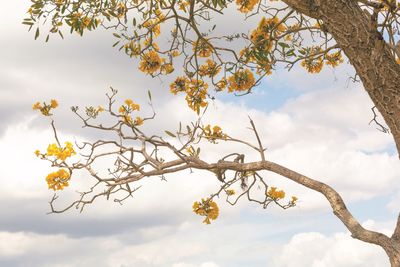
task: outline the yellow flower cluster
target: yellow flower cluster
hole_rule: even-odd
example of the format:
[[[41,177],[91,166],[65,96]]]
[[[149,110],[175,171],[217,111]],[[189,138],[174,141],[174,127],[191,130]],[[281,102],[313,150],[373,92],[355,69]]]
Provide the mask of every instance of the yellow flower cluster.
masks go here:
[[[125,4],[126,3],[120,2],[116,7],[116,12],[118,17],[121,18],[125,16],[128,10]]]
[[[215,142],[216,139],[226,139],[227,137],[227,135],[223,133],[221,128],[218,126],[217,125],[213,126],[212,131],[210,125],[208,125],[203,128],[204,137],[205,136],[209,141],[214,142]]]
[[[234,73],[234,75],[230,76],[228,79],[228,91],[230,92],[239,91],[247,91],[253,87],[255,83],[254,75],[253,75],[252,71],[246,68],[247,69],[240,70]]]
[[[223,78],[215,84],[216,89],[217,91],[221,91],[226,88],[227,84],[227,82],[226,78]]]
[[[272,199],[276,201],[280,199],[283,199],[285,196],[285,192],[283,190],[279,190],[279,192],[276,187],[272,187],[268,190],[267,195],[268,196],[272,198]]]
[[[295,196],[292,196],[291,199],[290,204],[294,205],[297,201],[299,199]]]
[[[282,33],[286,30],[286,26],[280,21],[278,17],[274,16],[276,17],[268,18],[263,17],[260,21],[257,28],[251,32],[250,39],[253,45],[257,51],[263,51],[267,52],[271,51],[273,44],[273,38]]]
[[[54,172],[47,175],[46,180],[49,189],[58,190],[63,190],[63,188],[69,186],[68,180],[69,182],[70,178],[70,173],[64,169],[60,169],[56,172]]]
[[[100,106],[99,106],[96,108],[92,106],[88,106],[90,107],[86,107],[86,115],[91,118],[96,119],[96,118],[99,114],[105,110],[104,107]]]
[[[187,77],[183,76],[179,76],[181,77],[177,77],[174,82],[170,84],[170,92],[174,94],[175,95],[179,92],[185,92],[190,82],[190,81]]]
[[[55,156],[57,160],[58,159],[64,161],[71,156],[76,154],[76,153],[71,142],[65,142],[65,147],[60,147],[56,144],[54,143],[49,145],[47,149],[46,156]],[[40,155],[40,151],[36,150],[35,153],[38,157]]]
[[[196,152],[193,146],[189,146],[191,147],[187,147],[186,150],[186,151],[189,155],[190,156],[194,157],[195,155],[196,157]]]
[[[160,35],[161,31],[160,30],[160,22],[157,18],[156,20],[148,20],[143,23],[143,27],[147,28],[149,31],[153,33],[156,37]]]
[[[259,3],[259,0],[236,0],[236,4],[238,5],[238,10],[243,13],[247,13],[253,10],[255,6]]]
[[[179,0],[178,2],[179,10],[181,10],[185,12],[186,12],[186,7],[190,5],[190,2],[186,0]]]
[[[207,95],[208,85],[207,83],[200,79],[191,79],[190,83],[186,90],[186,95],[185,99],[187,102],[188,106],[198,114],[200,113],[200,108],[204,108],[208,105],[207,101],[205,101]]]
[[[335,67],[342,63],[343,63],[343,59],[340,51],[330,54],[326,54],[325,57],[325,63],[330,66]]]
[[[193,47],[193,51],[200,57],[207,57],[211,56],[212,52],[212,48],[208,41],[204,39],[199,39],[194,43]]]
[[[321,57],[317,57],[319,58],[308,58],[302,61],[301,64],[308,72],[313,74],[318,73],[322,70],[323,64],[323,58]]]
[[[168,64],[163,64],[161,67],[161,71],[164,75],[172,73],[174,70],[174,68],[172,64],[170,63],[166,63]]]
[[[206,63],[200,66],[198,72],[200,76],[207,76],[211,78],[217,75],[220,71],[221,67],[216,65],[218,64],[214,61],[210,59],[207,59]]]
[[[313,47],[309,50],[308,57],[301,62],[301,66],[302,66],[310,73],[314,73],[312,74],[319,73],[322,69],[324,64],[323,61],[323,56],[315,56],[322,51],[320,47]]]
[[[219,209],[217,204],[211,199],[202,199],[201,202],[194,202],[193,207],[193,212],[201,216],[205,216],[206,217],[203,221],[203,223],[207,224],[211,224],[211,220],[216,220],[219,214]]]
[[[52,114],[50,113],[51,109],[56,109],[54,108],[58,107],[58,103],[56,100],[52,99],[50,102],[50,104],[47,104],[45,101],[42,105],[40,102],[36,102],[33,106],[32,109],[34,110],[38,110],[45,116],[51,116]]]
[[[125,53],[131,57],[136,57],[140,55],[141,53],[141,48],[142,48],[140,43],[139,42],[131,41],[124,45]]]
[[[199,114],[201,108],[207,107],[207,103],[206,99],[208,88],[208,84],[203,81],[204,80],[198,79],[193,79],[189,80],[186,76],[181,76],[176,78],[174,82],[170,84],[170,92],[175,95],[180,92],[185,92],[186,96],[185,98],[189,107],[195,111]]]
[[[153,74],[158,71],[159,71],[164,60],[161,58],[160,57],[156,51],[152,50],[144,54],[143,55],[141,61],[139,64],[139,69],[143,72],[149,74]]]
[[[125,123],[135,126],[139,126],[143,124],[144,120],[140,117],[137,116],[134,120],[131,116],[130,113],[134,111],[139,111],[140,109],[140,105],[135,103],[130,99],[127,99],[124,101],[125,105],[121,105],[119,108],[119,112],[122,116]]]

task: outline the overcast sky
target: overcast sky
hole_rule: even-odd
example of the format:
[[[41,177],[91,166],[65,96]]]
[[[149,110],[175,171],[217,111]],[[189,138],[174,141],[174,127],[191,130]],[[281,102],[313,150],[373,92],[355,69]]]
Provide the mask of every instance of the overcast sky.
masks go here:
[[[62,140],[84,140],[98,137],[98,133],[84,131],[69,109],[73,105],[97,105],[106,103],[105,94],[110,86],[119,89],[119,99],[131,98],[143,105],[147,100],[147,89],[152,91],[157,118],[146,126],[149,130],[160,133],[175,129],[180,121],[189,122],[196,117],[188,110],[182,97],[174,97],[168,93],[168,80],[152,79],[137,71],[137,63],[111,47],[114,40],[110,33],[100,31],[80,37],[69,34],[63,41],[56,38],[45,44],[42,40],[33,42],[33,36],[21,23],[30,2],[1,0],[0,17],[0,163],[0,266],[101,266],[170,267],[296,267],[300,266],[325,267],[388,266],[388,261],[383,251],[378,247],[353,240],[342,224],[332,213],[327,202],[321,196],[273,174],[267,174],[269,182],[299,197],[298,207],[285,211],[275,208],[264,210],[259,206],[243,201],[233,208],[220,200],[220,218],[210,225],[201,224],[201,218],[191,212],[192,203],[217,190],[219,185],[214,176],[198,171],[193,173],[185,172],[169,175],[166,182],[156,177],[148,179],[134,197],[121,206],[112,202],[100,201],[89,207],[82,213],[73,210],[57,215],[45,215],[49,210],[48,202],[53,193],[47,189],[44,177],[51,171],[51,167],[36,158],[33,152],[37,149],[43,150],[53,141],[48,121],[31,110],[34,102],[57,98],[60,104],[55,117]],[[400,204],[400,166],[391,136],[377,131],[375,125],[369,125],[372,103],[360,85],[348,81],[354,70],[347,65],[334,70],[327,68],[320,74],[310,76],[302,69],[296,68],[290,72],[281,69],[268,78],[249,96],[238,98],[222,95],[211,105],[204,120],[211,124],[218,123],[227,132],[244,139],[249,138],[248,115],[255,121],[267,150],[267,158],[302,173],[330,184],[341,193],[351,211],[368,228],[389,233],[393,230]],[[74,186],[80,184],[85,177],[78,177],[61,194],[61,198],[68,199],[75,196]],[[229,148],[210,146],[206,148],[208,155],[216,155]]]

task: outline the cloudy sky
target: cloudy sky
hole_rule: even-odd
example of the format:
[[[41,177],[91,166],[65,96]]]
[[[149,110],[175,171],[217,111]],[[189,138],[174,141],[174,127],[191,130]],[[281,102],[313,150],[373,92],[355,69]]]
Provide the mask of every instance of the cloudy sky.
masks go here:
[[[43,150],[53,141],[48,122],[30,109],[34,102],[56,98],[61,103],[55,116],[62,140],[84,140],[98,137],[98,133],[84,131],[68,108],[73,105],[105,105],[107,89],[110,85],[119,90],[120,99],[131,98],[140,103],[146,103],[148,89],[152,91],[157,118],[147,126],[149,130],[160,133],[176,128],[179,121],[188,122],[196,118],[185,106],[184,99],[168,94],[168,80],[152,79],[137,71],[137,63],[111,47],[113,40],[110,33],[100,31],[80,37],[72,35],[63,40],[56,38],[45,44],[42,40],[33,42],[33,35],[21,24],[29,5],[28,1],[0,1],[0,117],[0,182],[0,266],[111,266],[160,267],[234,267],[238,266],[261,267],[292,267],[296,266],[331,267],[382,266],[388,266],[388,260],[380,248],[352,239],[344,227],[329,209],[329,205],[321,196],[274,175],[268,174],[269,182],[300,198],[298,206],[286,211],[275,208],[264,210],[259,206],[243,201],[233,208],[220,200],[220,218],[211,225],[205,225],[191,210],[192,203],[218,189],[218,181],[209,174],[197,171],[191,174],[186,172],[169,175],[166,182],[156,178],[148,179],[134,197],[121,205],[101,200],[80,213],[75,210],[56,215],[45,215],[49,210],[48,202],[53,194],[47,188],[44,178],[52,169],[46,164],[37,159],[33,153],[37,148]],[[342,195],[351,211],[368,228],[389,233],[393,230],[400,202],[400,164],[391,137],[376,130],[375,125],[369,125],[372,104],[360,85],[348,81],[354,70],[347,65],[334,70],[327,68],[319,75],[311,76],[298,67],[290,72],[281,69],[268,78],[249,96],[238,98],[222,95],[211,105],[205,120],[212,124],[218,123],[227,132],[244,139],[249,138],[248,115],[253,118],[268,149],[267,158],[331,185]],[[74,186],[84,182],[85,177],[79,177],[70,187],[61,193],[61,200],[75,196]],[[221,153],[226,149],[207,146],[209,154]]]

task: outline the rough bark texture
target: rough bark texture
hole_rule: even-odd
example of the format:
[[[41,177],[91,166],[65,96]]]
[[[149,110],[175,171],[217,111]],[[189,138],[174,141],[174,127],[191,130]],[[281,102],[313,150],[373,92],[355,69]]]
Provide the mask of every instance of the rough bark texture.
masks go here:
[[[396,62],[388,46],[368,16],[361,9],[357,1],[353,0],[309,0],[305,1],[289,0],[282,0],[288,5],[299,12],[311,17],[321,19],[330,33],[347,56],[354,67],[372,101],[382,115],[392,134],[397,147],[397,151],[400,152],[400,67]],[[347,210],[342,210],[344,205],[338,197],[333,201],[339,205],[332,205],[335,215],[340,218],[352,234],[353,237],[363,241],[376,244],[382,247],[389,256],[392,267],[400,267],[400,217],[399,217],[396,229],[391,238],[377,234],[372,234],[364,229],[358,224],[354,222],[352,216],[346,215]]]

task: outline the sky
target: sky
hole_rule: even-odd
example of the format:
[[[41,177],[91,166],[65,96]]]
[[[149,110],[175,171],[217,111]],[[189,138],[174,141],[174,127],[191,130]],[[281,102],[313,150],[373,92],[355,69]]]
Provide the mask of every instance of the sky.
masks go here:
[[[300,266],[325,267],[388,266],[389,262],[381,248],[351,238],[347,230],[332,213],[326,200],[317,193],[307,190],[277,175],[266,173],[268,182],[299,198],[298,205],[286,211],[273,207],[264,210],[260,206],[243,201],[233,208],[219,199],[220,217],[210,225],[204,225],[201,218],[192,212],[192,203],[219,189],[217,178],[202,171],[176,173],[167,177],[167,181],[162,181],[157,177],[149,178],[142,182],[143,187],[122,206],[111,201],[100,200],[80,213],[73,209],[61,214],[49,214],[49,201],[53,193],[46,188],[45,177],[51,170],[50,166],[36,158],[33,152],[37,149],[45,150],[48,144],[54,142],[49,121],[32,111],[33,102],[57,98],[60,104],[54,116],[62,140],[89,140],[100,138],[101,134],[84,130],[68,108],[73,105],[105,105],[109,85],[119,90],[118,99],[131,98],[140,103],[147,103],[147,89],[152,92],[157,117],[143,127],[148,130],[157,133],[176,129],[180,121],[188,124],[197,117],[187,108],[183,97],[175,97],[168,92],[169,79],[154,79],[139,72],[136,62],[111,47],[114,41],[110,32],[98,31],[83,36],[67,35],[65,40],[53,39],[47,44],[42,40],[34,41],[33,36],[21,23],[29,6],[29,1],[0,1],[0,124],[0,183],[0,266],[38,266],[233,267],[289,267]],[[379,132],[374,125],[369,123],[373,116],[371,109],[373,105],[360,84],[349,82],[354,70],[346,64],[336,69],[326,68],[318,75],[309,75],[298,66],[289,72],[283,69],[266,78],[252,94],[245,97],[219,96],[211,105],[203,121],[221,126],[226,132],[243,139],[250,139],[248,115],[254,120],[267,150],[267,159],[329,184],[342,195],[350,210],[366,228],[389,234],[393,231],[400,204],[400,165],[391,135]],[[60,206],[76,195],[76,190],[88,177],[80,176],[71,180],[71,186],[60,193]],[[239,147],[221,144],[204,146],[205,156],[212,157]],[[258,156],[250,153],[245,156],[250,160]]]

